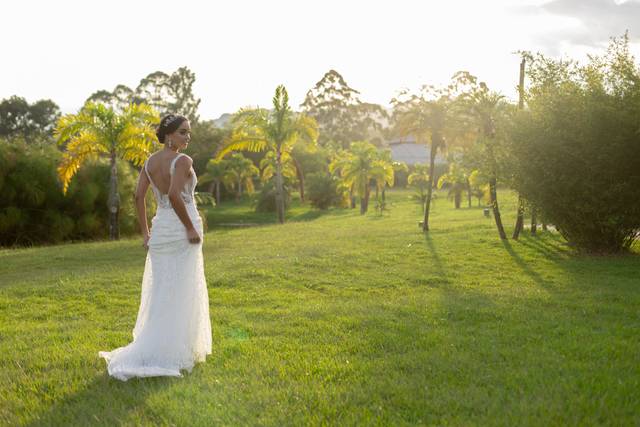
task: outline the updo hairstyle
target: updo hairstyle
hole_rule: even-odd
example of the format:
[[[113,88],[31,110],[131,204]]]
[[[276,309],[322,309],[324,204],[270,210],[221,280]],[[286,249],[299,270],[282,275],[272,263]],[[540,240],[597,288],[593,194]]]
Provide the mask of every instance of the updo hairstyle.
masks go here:
[[[174,132],[179,128],[182,123],[188,120],[187,118],[181,115],[173,114],[166,114],[161,120],[156,130],[156,135],[160,143],[163,144],[165,143],[165,136]]]

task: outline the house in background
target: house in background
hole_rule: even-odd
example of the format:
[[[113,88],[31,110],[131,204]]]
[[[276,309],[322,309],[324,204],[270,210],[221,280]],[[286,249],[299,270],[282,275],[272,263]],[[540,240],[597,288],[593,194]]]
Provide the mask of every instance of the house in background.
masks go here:
[[[391,151],[391,156],[393,161],[403,162],[409,166],[417,164],[429,164],[430,160],[429,146],[426,144],[418,144],[416,140],[413,136],[409,136],[396,139],[386,142]],[[435,159],[435,164],[438,165],[447,164],[446,160],[439,153]]]

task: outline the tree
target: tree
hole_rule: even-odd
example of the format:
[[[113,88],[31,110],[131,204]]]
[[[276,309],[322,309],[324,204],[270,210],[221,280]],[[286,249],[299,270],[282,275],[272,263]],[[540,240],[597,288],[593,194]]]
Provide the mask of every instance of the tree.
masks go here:
[[[103,104],[113,109],[117,112],[121,112],[131,103],[139,104],[144,101],[136,95],[135,91],[123,84],[119,84],[110,92],[106,90],[98,90],[88,97],[85,103],[90,102],[98,104]]]
[[[384,169],[384,173],[374,173],[374,179],[376,183],[376,201],[381,210],[384,210],[386,206],[386,190],[387,186],[393,187],[396,183],[396,177],[398,173],[408,173],[408,166],[403,162],[393,161],[390,149],[379,150],[380,167],[381,165]],[[391,177],[389,178],[387,168],[390,168]],[[378,201],[379,193],[381,193],[382,199]]]
[[[109,235],[112,240],[119,239],[119,229],[118,218],[120,203],[118,192],[117,159],[121,158],[138,166],[142,165],[150,153],[156,140],[154,127],[159,121],[158,113],[146,104],[131,104],[121,113],[116,113],[112,108],[89,102],[76,114],[67,114],[59,119],[55,132],[59,144],[66,144],[62,160],[58,168],[58,174],[63,186],[63,190],[65,194],[73,176],[86,161],[99,156],[108,156],[111,168],[110,177],[108,207],[110,215],[109,226]]]
[[[376,188],[376,192],[375,196],[376,200],[376,205],[382,213],[386,206],[385,191],[386,186],[394,186],[394,167],[392,162],[390,162],[383,158],[374,160],[371,172],[371,178],[374,182]],[[382,194],[382,200],[378,199],[380,194]]]
[[[321,146],[334,145],[343,149],[347,148],[352,141],[370,140],[381,132],[383,125],[389,119],[386,112],[380,105],[362,102],[359,98],[359,92],[349,86],[341,75],[336,70],[329,70],[314,87],[307,92],[305,99],[301,106],[306,114],[312,117],[317,121],[320,131],[320,136],[318,142]]]
[[[206,166],[219,150],[222,145],[224,140],[230,135],[228,129],[221,129],[216,127],[212,120],[201,120],[191,124],[192,137],[188,147],[187,152],[193,160],[193,168],[198,176],[206,172]]]
[[[488,172],[490,201],[497,229],[501,239],[506,241],[507,237],[501,219],[497,195],[498,161],[501,139],[505,129],[498,129],[497,123],[504,124],[509,120],[507,116],[511,111],[510,106],[499,93],[491,91],[484,82],[478,82],[477,78],[467,72],[459,72],[454,77],[456,84],[464,87],[457,100],[467,121],[468,126],[477,132],[477,143],[481,149],[482,161],[480,167],[486,168]]]
[[[274,152],[268,152],[260,162],[260,173],[261,181],[266,182],[271,180],[276,176],[277,167],[276,156]],[[294,182],[298,175],[292,156],[287,152],[283,152],[281,157],[282,173],[282,177]]]
[[[488,177],[479,170],[473,170],[469,176],[469,180],[468,180],[472,195],[477,198],[479,207],[481,203],[481,200],[485,199],[489,191]]]
[[[131,103],[146,103],[159,111],[161,116],[170,113],[179,113],[189,118],[190,122],[195,123],[199,120],[197,110],[201,99],[196,99],[193,93],[193,85],[196,79],[195,74],[186,67],[181,67],[171,74],[160,71],[153,72],[142,79],[135,90],[121,84],[117,85],[112,92],[105,90],[100,90],[91,95],[86,102],[103,103],[118,112],[122,111]]]
[[[0,102],[0,137],[9,138],[22,137],[26,143],[31,143],[51,138],[56,121],[60,115],[60,111],[58,106],[53,101],[46,99],[29,104],[23,97],[13,96],[8,99],[5,99]]]
[[[298,186],[301,202],[305,202],[305,175],[306,171],[304,165],[305,160],[309,159],[310,155],[316,152],[317,146],[316,142],[308,143],[304,140],[299,140],[292,148],[289,154],[291,159],[291,162],[295,170],[295,177],[298,182]]]
[[[626,34],[622,37],[612,39],[604,55],[591,57],[588,63],[581,65],[574,61],[556,60],[540,55],[527,57],[530,83],[526,95],[528,109],[517,113],[510,134],[514,185],[540,217],[554,224],[567,241],[581,250],[593,253],[616,253],[628,250],[640,235],[640,167],[638,121],[640,114],[640,70],[629,50],[629,40]]]
[[[518,195],[517,210],[517,214],[516,223],[514,227],[514,231],[512,237],[515,241],[518,239],[524,223],[524,201],[520,193]],[[520,66],[519,83],[518,87],[519,97],[518,108],[521,112],[524,108],[524,88],[525,70],[526,58],[523,56],[521,60]]]
[[[283,152],[289,153],[296,142],[301,139],[314,143],[317,139],[318,133],[316,121],[305,115],[292,113],[289,103],[288,94],[284,86],[280,85],[276,89],[273,101],[273,110],[269,111],[262,109],[241,109],[232,120],[232,134],[218,154],[218,159],[232,151],[273,152],[276,158],[276,173],[275,177],[276,195],[276,210],[279,223],[284,223],[284,217],[285,209],[282,170],[282,156]]]
[[[331,152],[331,159],[329,165],[329,171],[334,177],[339,178],[343,188],[348,189],[348,195],[350,208],[354,209],[356,205],[354,194],[355,188],[353,184],[347,184],[344,180],[340,179],[344,176],[344,171],[351,160],[351,153],[346,150],[338,149]]]
[[[215,195],[215,199],[216,205],[219,205],[221,201],[220,186],[228,175],[227,173],[228,161],[224,159],[210,159],[206,166],[206,172],[200,177],[199,182],[201,184],[206,184],[211,183],[209,190],[209,192]]]
[[[427,201],[427,188],[430,183],[431,176],[428,165],[417,164],[413,166],[413,171],[408,177],[408,184],[416,189],[416,193],[413,197],[413,199],[417,200],[421,205],[422,210],[424,214],[426,199]]]
[[[340,166],[341,170],[341,177],[347,186],[354,189],[356,194],[360,197],[360,213],[363,215],[367,212],[370,195],[370,184],[371,180],[375,180],[377,189],[381,189],[388,183],[393,184],[393,169],[391,164],[383,159],[375,146],[369,142],[363,141],[351,143],[348,156]]]
[[[222,179],[228,183],[231,188],[234,188],[236,195],[236,200],[240,199],[243,191],[243,187],[250,193],[254,192],[253,178],[259,174],[258,168],[254,165],[252,161],[239,153],[233,153],[227,160],[226,172]]]
[[[452,92],[453,88],[451,85],[445,88],[436,88],[432,86],[424,85],[418,94],[411,94],[406,91],[401,92],[397,98],[392,99],[394,111],[395,132],[403,136],[412,135],[419,141],[425,142],[430,139],[429,147],[430,151],[429,179],[424,207],[424,219],[422,225],[424,233],[429,231],[429,221],[430,207],[433,191],[435,167],[435,159],[439,151],[445,148],[447,139],[454,140],[456,136],[456,120]]]
[[[454,205],[456,209],[460,208],[463,192],[468,189],[469,184],[468,179],[469,177],[461,166],[453,162],[449,164],[449,171],[445,174],[442,175],[438,181],[438,188],[441,188],[446,185],[449,186],[449,195],[453,197],[454,201]]]

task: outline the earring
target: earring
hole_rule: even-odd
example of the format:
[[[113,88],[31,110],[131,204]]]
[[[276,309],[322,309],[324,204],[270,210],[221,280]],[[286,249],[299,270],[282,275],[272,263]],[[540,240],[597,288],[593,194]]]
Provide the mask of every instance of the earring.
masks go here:
[[[168,141],[168,144],[169,148],[173,148],[173,142],[170,138]]]

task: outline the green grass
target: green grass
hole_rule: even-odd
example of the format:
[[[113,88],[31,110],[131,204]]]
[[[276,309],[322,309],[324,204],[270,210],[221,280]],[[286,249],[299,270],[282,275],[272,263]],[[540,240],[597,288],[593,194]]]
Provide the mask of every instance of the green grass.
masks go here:
[[[332,210],[321,214],[295,204],[286,225],[271,225],[272,218],[251,214],[245,205],[225,204],[208,214],[210,225],[204,247],[213,334],[213,354],[184,378],[132,379],[125,383],[110,378],[97,352],[128,344],[135,321],[145,254],[138,239],[0,251],[0,423],[8,425],[434,425],[636,425],[640,423],[640,249],[631,255],[599,258],[574,254],[556,233],[501,243],[491,220],[478,207],[455,210],[443,196],[436,202],[431,220],[432,230],[426,237],[419,231],[420,208],[408,200],[409,192],[393,192],[390,211],[381,216],[373,212],[363,217],[354,210]],[[508,233],[513,226],[514,198],[501,193]],[[240,221],[265,224],[249,228],[215,227],[219,224]]]

